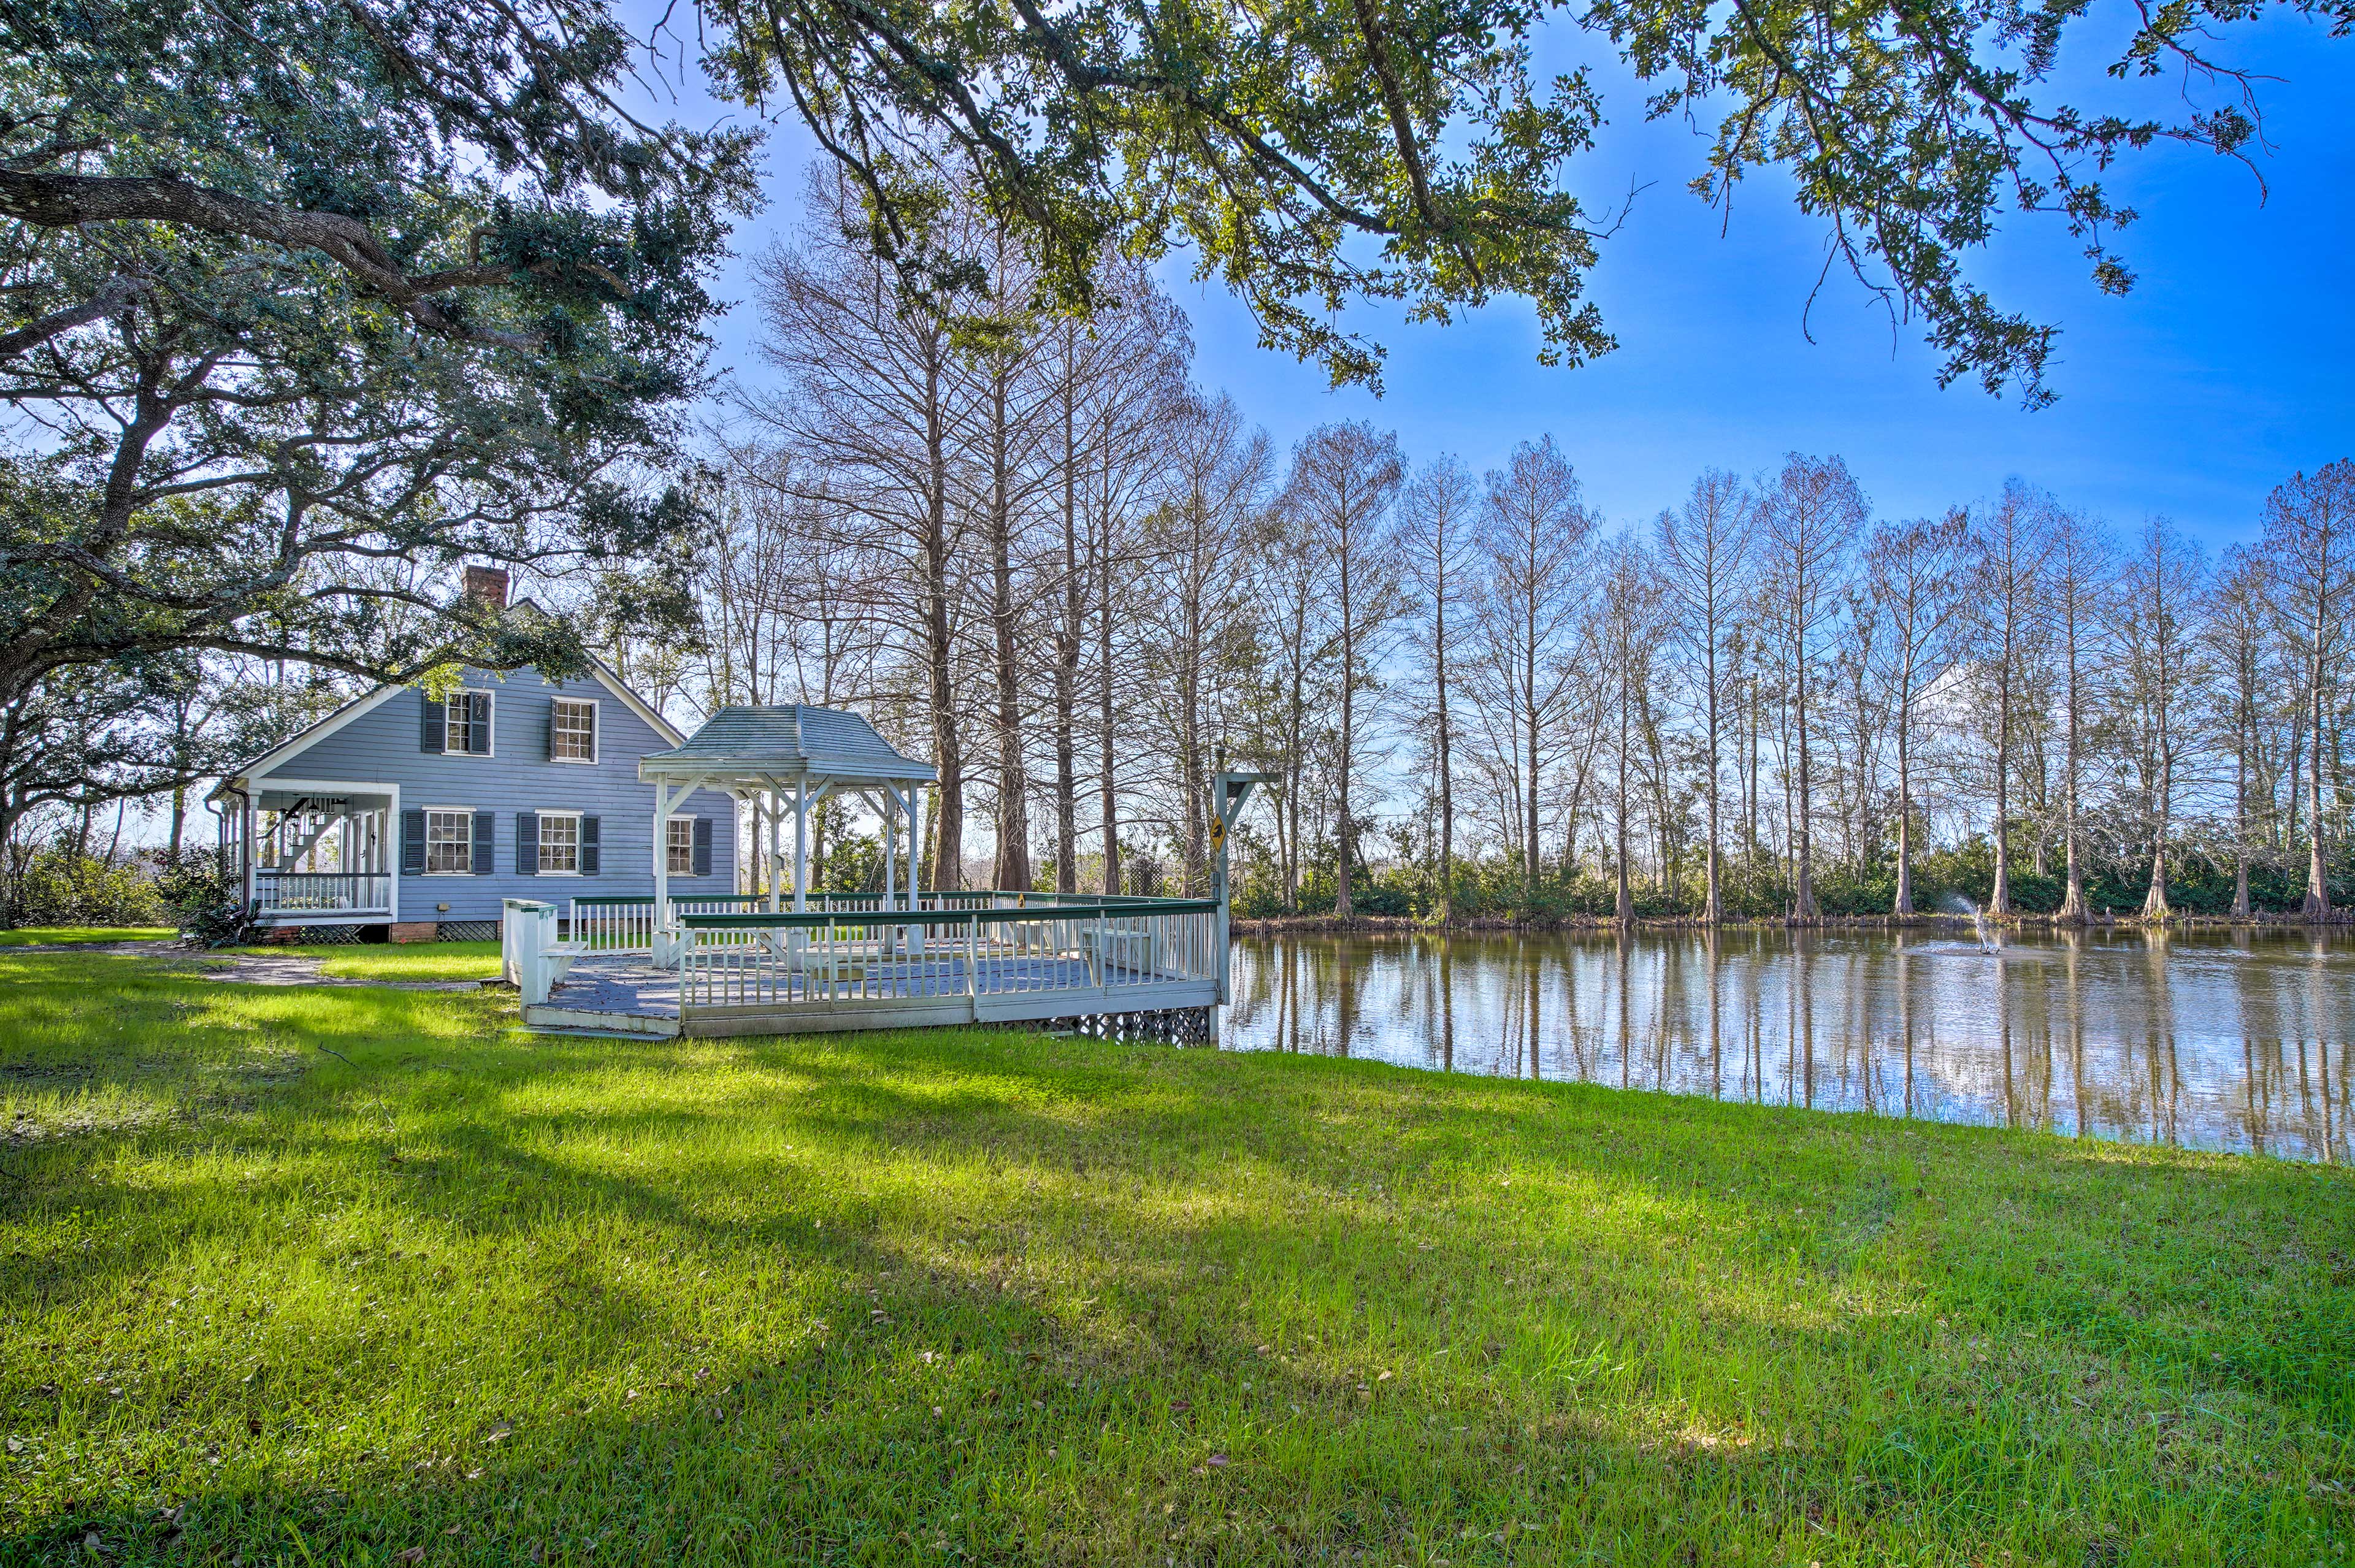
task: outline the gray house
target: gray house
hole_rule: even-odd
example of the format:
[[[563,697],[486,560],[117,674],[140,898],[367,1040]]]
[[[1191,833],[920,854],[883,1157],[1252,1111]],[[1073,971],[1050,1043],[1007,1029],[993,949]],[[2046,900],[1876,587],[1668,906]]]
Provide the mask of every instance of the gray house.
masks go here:
[[[683,736],[602,664],[588,677],[551,683],[533,670],[502,675],[468,670],[459,689],[439,696],[399,685],[373,690],[223,781],[211,797],[254,918],[266,927],[300,929],[307,940],[495,938],[504,897],[529,897],[559,904],[588,897],[652,898],[658,850],[673,899],[734,894],[737,859],[735,800],[719,790],[698,790],[666,820],[664,844],[653,843],[657,790],[637,777],[641,757],[679,746]]]

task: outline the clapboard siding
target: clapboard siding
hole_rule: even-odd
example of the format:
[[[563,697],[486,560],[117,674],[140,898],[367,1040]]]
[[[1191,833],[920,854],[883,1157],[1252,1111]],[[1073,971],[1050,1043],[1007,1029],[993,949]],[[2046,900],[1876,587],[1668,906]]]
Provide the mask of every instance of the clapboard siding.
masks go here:
[[[497,917],[505,896],[546,899],[652,893],[655,789],[635,777],[638,758],[671,744],[593,676],[553,684],[527,670],[501,677],[469,674],[466,684],[494,692],[493,750],[489,755],[423,752],[421,694],[400,690],[371,710],[275,763],[255,784],[275,777],[323,782],[398,784],[403,808],[454,808],[494,813],[494,871],[487,875],[401,875],[399,898],[403,920],[486,920]],[[517,869],[517,816],[541,811],[576,811],[600,817],[600,869],[597,875],[523,874]],[[733,804],[724,793],[698,790],[678,815],[709,819],[712,848],[709,875],[671,874],[675,895],[731,892],[735,888],[736,824]],[[551,702],[559,697],[597,700],[600,731],[595,764],[551,761],[548,754]]]

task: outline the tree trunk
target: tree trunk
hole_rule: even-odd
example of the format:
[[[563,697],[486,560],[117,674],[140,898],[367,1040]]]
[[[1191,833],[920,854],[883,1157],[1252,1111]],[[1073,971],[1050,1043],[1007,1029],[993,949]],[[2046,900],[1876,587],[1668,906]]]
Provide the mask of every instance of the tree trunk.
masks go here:
[[[1445,572],[1444,560],[1437,569],[1434,641],[1439,809],[1439,878],[1438,912],[1443,926],[1453,923],[1453,859],[1452,741],[1447,699],[1445,596]]]
[[[1912,820],[1910,721],[1913,655],[1910,649],[1901,656],[1904,677],[1901,680],[1896,719],[1899,820],[1896,888],[1891,914],[1908,918],[1914,913],[1911,869]]]
[[[2311,732],[2308,763],[2308,798],[2309,862],[2307,885],[2301,913],[2307,919],[2328,918],[2331,909],[2327,877],[2322,796],[2323,781],[2325,707],[2324,695],[2326,672],[2321,656],[2325,627],[2320,616],[2327,613],[2327,603],[2318,609],[2314,643],[2317,652],[2309,669],[2309,708]]]
[[[963,759],[953,667],[952,633],[949,612],[951,557],[948,520],[948,443],[938,357],[927,366],[927,509],[922,543],[924,557],[924,620],[930,707],[938,775],[937,805],[934,814],[934,864],[931,881],[935,890],[953,891],[963,888],[962,832],[964,820]]]
[[[2010,714],[2010,663],[2008,643],[2003,654],[1998,682],[1998,707],[1996,756],[1994,840],[1994,876],[1988,908],[1990,914],[2000,916],[2011,913],[2009,885],[2009,795]]]
[[[1337,560],[1341,619],[1340,663],[1340,715],[1337,832],[1336,917],[1345,922],[1354,917],[1350,885],[1352,826],[1348,788],[1354,763],[1354,716],[1355,659],[1353,606],[1351,601],[1352,550],[1346,532]]]
[[[1063,624],[1057,638],[1054,689],[1056,776],[1056,891],[1068,894],[1077,891],[1077,788],[1074,731],[1085,598],[1079,538],[1076,453],[1074,449],[1075,392],[1067,353],[1062,386],[1063,443]]]
[[[1807,682],[1806,650],[1803,637],[1796,649],[1796,720],[1798,767],[1795,816],[1794,914],[1798,921],[1807,923],[1819,918],[1812,885],[1811,859],[1811,767],[1807,715]]]
[[[1721,880],[1720,848],[1721,826],[1719,763],[1720,755],[1719,688],[1714,620],[1706,627],[1709,647],[1706,658],[1707,698],[1708,835],[1704,920],[1712,926],[1721,923],[1723,916]]]
[[[1007,419],[1007,374],[1001,370],[992,380],[989,536],[997,744],[996,851],[993,885],[1007,891],[1028,891],[1034,885],[1029,857],[1027,794],[1012,567],[1011,451]]]
[[[1629,739],[1627,674],[1627,649],[1624,643],[1617,651],[1619,668],[1619,716],[1616,765],[1616,795],[1614,857],[1615,882],[1614,919],[1623,930],[1632,925],[1634,916],[1630,881],[1627,821],[1627,757]]]
[[[1116,709],[1113,652],[1111,517],[1108,507],[1103,520],[1103,532],[1095,567],[1098,593],[1099,709],[1099,799],[1103,862],[1102,892],[1116,896],[1123,890],[1114,763]]]
[[[2080,727],[2082,707],[2075,611],[2071,609],[2064,629],[2067,641],[2067,686],[2064,795],[2064,848],[2066,889],[2060,916],[2065,921],[2083,923],[2089,914],[2083,886],[2079,835]]]

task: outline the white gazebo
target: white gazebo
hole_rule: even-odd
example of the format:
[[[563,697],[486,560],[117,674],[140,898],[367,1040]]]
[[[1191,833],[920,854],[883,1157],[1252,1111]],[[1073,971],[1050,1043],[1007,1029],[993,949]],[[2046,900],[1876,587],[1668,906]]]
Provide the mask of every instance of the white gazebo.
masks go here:
[[[828,795],[858,795],[873,805],[882,822],[884,844],[883,908],[916,908],[921,786],[937,781],[937,769],[902,755],[862,717],[847,710],[793,704],[723,707],[679,746],[642,758],[638,776],[656,786],[653,832],[655,926],[658,933],[676,933],[667,889],[667,822],[698,787],[726,790],[741,799],[768,796],[768,908],[782,910],[783,889],[790,886],[792,910],[807,909],[808,814]],[[794,827],[789,877],[783,843],[783,823],[789,813]],[[900,889],[900,836],[904,824],[908,844],[906,890]]]

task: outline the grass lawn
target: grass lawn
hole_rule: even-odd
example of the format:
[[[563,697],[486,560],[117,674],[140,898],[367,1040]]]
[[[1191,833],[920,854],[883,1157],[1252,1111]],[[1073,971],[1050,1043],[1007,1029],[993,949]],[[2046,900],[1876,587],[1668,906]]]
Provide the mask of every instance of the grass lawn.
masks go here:
[[[77,926],[31,927],[0,930],[0,948],[31,945],[173,939],[179,933],[175,927],[133,927],[120,928]]]
[[[238,953],[304,955],[322,959],[321,974],[333,977],[392,980],[452,980],[490,978],[499,974],[501,946],[497,941],[393,944],[322,944],[259,946],[229,950]]]
[[[2085,1564],[2342,1562],[2355,1529],[2355,1179],[2333,1168],[1266,1055],[1224,1055],[986,1032],[662,1044],[522,1037],[498,996],[209,985],[140,958],[0,955],[0,1561],[124,1563],[791,1563]]]

